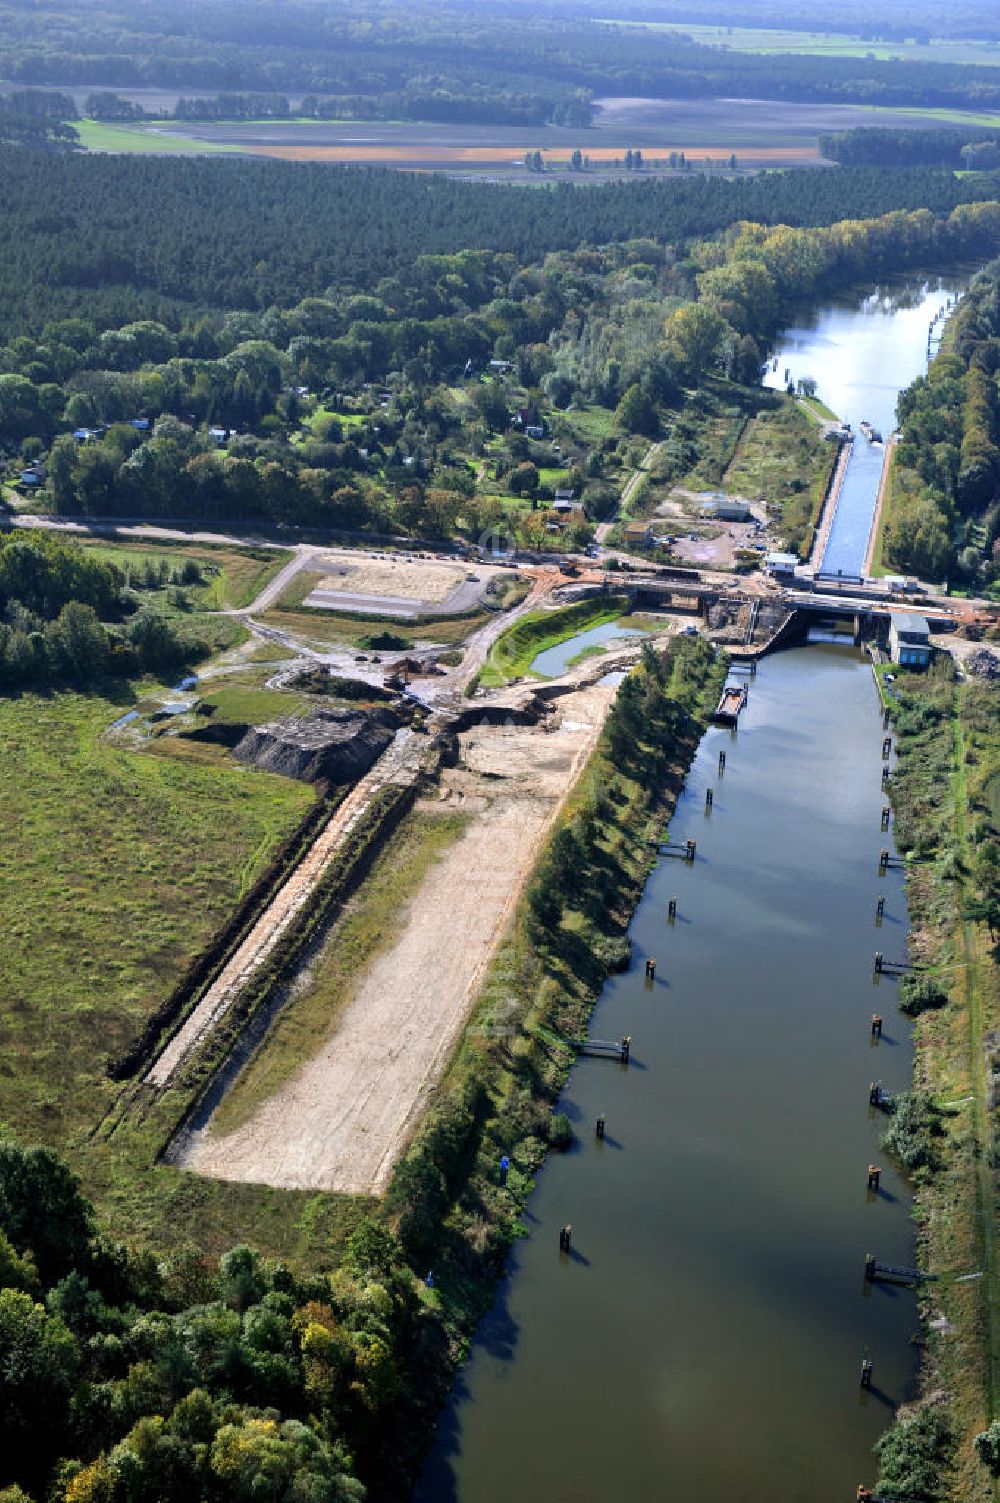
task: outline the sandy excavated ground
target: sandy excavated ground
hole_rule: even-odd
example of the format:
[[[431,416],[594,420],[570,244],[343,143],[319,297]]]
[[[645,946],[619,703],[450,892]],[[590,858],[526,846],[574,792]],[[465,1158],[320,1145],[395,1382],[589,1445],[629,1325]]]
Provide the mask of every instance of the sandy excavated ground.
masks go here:
[[[593,747],[615,692],[614,686],[597,684],[560,699],[558,729],[479,727],[463,735],[461,765],[443,775],[443,795],[473,815],[465,831],[432,869],[401,919],[397,941],[359,977],[354,996],[342,1009],[324,1049],[241,1127],[224,1137],[212,1132],[212,1124],[192,1136],[177,1162],[211,1176],[288,1187],[379,1194],[427,1106],[429,1094],[456,1044],[544,834]]]
[[[357,562],[335,555],[319,555],[313,566],[324,573],[318,590],[324,593],[338,591],[438,602],[443,600],[466,578],[466,571],[462,566],[438,561],[383,560],[360,556]]]

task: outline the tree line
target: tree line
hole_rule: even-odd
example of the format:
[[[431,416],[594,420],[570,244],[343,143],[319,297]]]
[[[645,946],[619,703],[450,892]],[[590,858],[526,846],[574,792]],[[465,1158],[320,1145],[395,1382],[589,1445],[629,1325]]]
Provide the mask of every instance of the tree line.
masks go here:
[[[1000,167],[1000,133],[997,128],[976,130],[956,127],[903,129],[875,127],[859,127],[844,131],[822,134],[819,142],[822,155],[843,165],[887,167],[945,166],[970,170],[994,170]]]
[[[183,640],[163,615],[142,602],[116,565],[95,558],[78,545],[41,534],[11,533],[0,537],[0,688],[6,690],[57,685],[88,685],[111,675],[128,676],[171,669],[199,654],[193,643]],[[121,623],[117,626],[104,624],[109,616]]]
[[[692,4],[690,0],[584,0],[576,6],[585,14],[743,28],[751,24],[756,27],[806,33],[845,33],[872,41],[927,41],[933,38],[960,37],[1000,39],[1000,25],[993,0],[953,0],[945,7],[933,0],[911,0],[904,13],[896,14],[883,10],[875,13],[867,0],[825,0],[803,12],[790,9],[779,0],[756,0],[751,21],[739,0],[713,0],[706,6]]]
[[[1000,386],[1000,261],[993,261],[976,276],[948,324],[942,347],[927,372],[901,394],[898,405],[900,439],[894,456],[893,505],[884,532],[885,559],[890,565],[935,580],[958,576],[962,582],[982,589],[1000,574],[1000,501]]]
[[[564,183],[549,190],[456,182],[443,177],[273,162],[68,154],[0,145],[0,206],[6,231],[0,246],[0,338],[36,333],[53,318],[83,317],[103,328],[152,317],[176,326],[180,308],[259,310],[292,305],[306,295],[375,290],[380,280],[405,270],[416,255],[488,246],[531,263],[553,249],[650,237],[669,245],[721,231],[737,220],[805,226],[921,208],[945,214],[957,204],[994,197],[995,185],[987,174],[959,179],[944,169],[844,169],[840,172],[776,173],[732,181],[693,176],[677,180],[616,183],[591,194]]]
[[[233,0],[232,5],[193,9],[181,0],[152,0],[140,9],[109,0],[97,8],[77,0],[59,0],[39,11],[6,1],[0,8],[0,73],[19,84],[99,84],[103,87],[175,87],[184,92],[273,90],[364,97],[375,114],[384,96],[423,97],[425,109],[446,97],[459,109],[488,99],[495,110],[532,98],[543,101],[547,119],[574,97],[588,111],[590,96],[753,97],[802,101],[984,108],[1000,105],[1000,78],[990,65],[875,60],[864,56],[819,57],[793,52],[766,56],[702,45],[681,34],[606,26],[601,18],[556,4],[535,8],[505,5],[465,7],[453,2],[415,10],[392,0],[381,0],[376,27],[366,0],[349,0],[333,9],[315,0],[285,0],[279,25],[265,0]]]

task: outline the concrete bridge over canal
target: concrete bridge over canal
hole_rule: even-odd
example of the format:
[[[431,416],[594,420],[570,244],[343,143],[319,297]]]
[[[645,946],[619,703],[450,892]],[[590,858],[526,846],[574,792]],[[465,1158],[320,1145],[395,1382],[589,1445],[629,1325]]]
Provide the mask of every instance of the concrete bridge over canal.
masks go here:
[[[684,611],[708,621],[714,606],[728,607],[733,614],[743,611],[747,623],[743,649],[757,654],[814,626],[828,625],[831,630],[842,630],[856,641],[887,635],[891,613],[919,609],[935,629],[952,630],[958,614],[954,607],[922,597],[900,599],[873,582],[818,579],[808,585],[799,581],[764,591],[741,589],[731,581],[698,575],[691,571],[667,570],[647,575],[635,575],[607,587],[628,594],[634,608]]]

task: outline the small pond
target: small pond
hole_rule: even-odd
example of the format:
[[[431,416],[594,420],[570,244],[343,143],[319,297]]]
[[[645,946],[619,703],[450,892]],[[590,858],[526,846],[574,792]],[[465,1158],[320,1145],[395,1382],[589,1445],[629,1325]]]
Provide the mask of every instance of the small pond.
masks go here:
[[[565,641],[540,652],[531,664],[531,671],[546,677],[557,677],[566,671],[572,660],[589,648],[602,646],[610,641],[644,635],[640,629],[622,627],[615,621],[610,621],[577,634]]]

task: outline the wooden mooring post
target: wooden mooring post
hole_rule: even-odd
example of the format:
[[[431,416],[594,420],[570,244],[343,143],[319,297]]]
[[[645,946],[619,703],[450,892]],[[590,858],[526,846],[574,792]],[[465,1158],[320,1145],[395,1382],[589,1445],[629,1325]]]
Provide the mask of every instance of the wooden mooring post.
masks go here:
[[[685,859],[691,863],[695,860],[697,846],[696,839],[688,838],[685,843]]]
[[[677,914],[677,905],[678,901],[676,896],[669,898],[668,907],[668,919],[671,921],[675,921]]]
[[[566,1224],[560,1229],[559,1238],[559,1249],[561,1253],[567,1253],[571,1250],[572,1234],[572,1228],[571,1224]]]
[[[890,727],[890,710],[886,707],[883,713],[883,729],[887,731]]]
[[[880,849],[879,864],[879,875],[884,875],[888,867],[890,858],[890,851],[886,848]]]
[[[871,1022],[871,1033],[872,1037],[880,1040],[882,1035],[883,1019],[877,1012],[873,1012]]]
[[[712,787],[706,790],[705,803],[706,812],[711,811],[713,806],[714,794]]]
[[[876,915],[876,922],[881,923],[884,915],[885,907],[885,899],[884,895],[879,895],[876,904],[875,917]]]
[[[725,750],[720,750],[718,762],[718,772],[720,776],[724,774],[726,763],[726,755]]]
[[[891,813],[891,807],[888,805],[884,805],[881,810],[881,828],[883,832],[889,829]]]
[[[879,1191],[881,1170],[879,1166],[873,1164],[869,1164],[867,1172],[867,1190],[875,1192]]]
[[[890,735],[883,738],[882,751],[882,759],[887,761],[891,754],[892,748],[892,739]]]
[[[595,1135],[598,1140],[604,1140],[605,1136],[606,1124],[605,1116],[601,1115],[596,1120]]]
[[[889,766],[884,766],[882,770],[882,783],[883,787],[889,786],[891,777]]]
[[[875,1081],[870,1083],[869,1092],[869,1105],[877,1107],[882,1104],[882,1095],[881,1082]]]
[[[876,951],[874,957],[874,971],[876,975],[880,975],[883,970],[884,960],[883,953]]]

